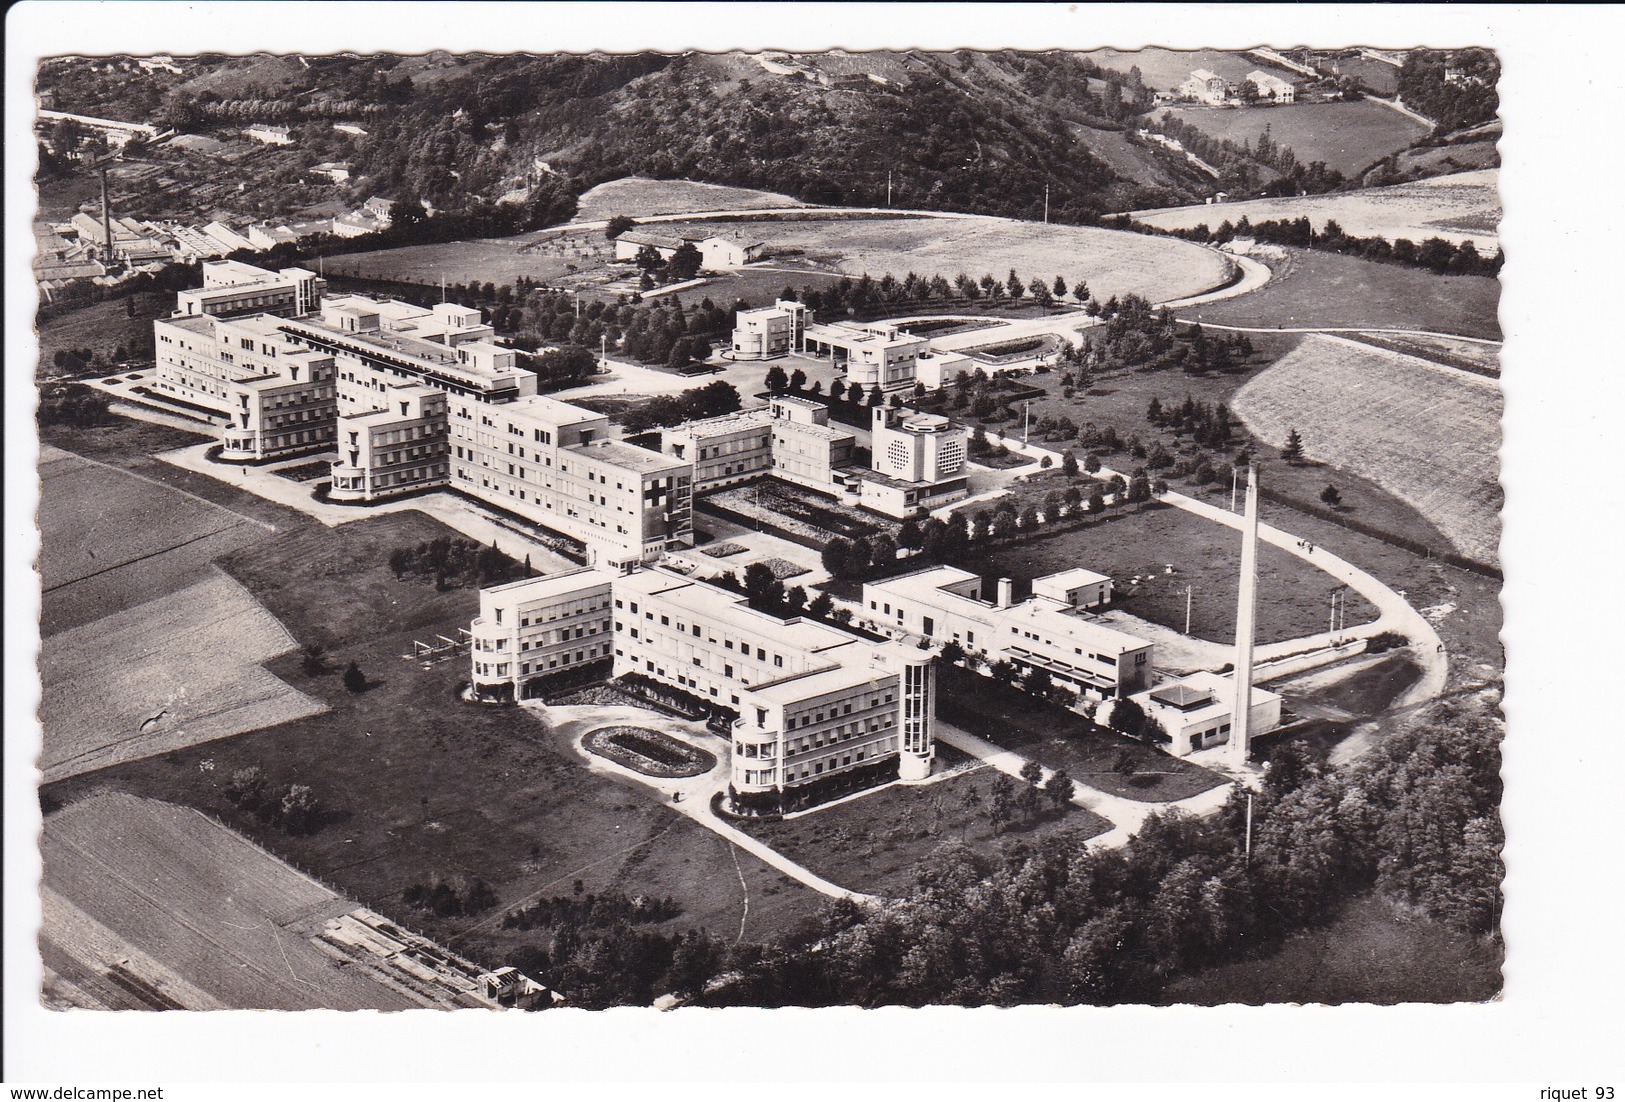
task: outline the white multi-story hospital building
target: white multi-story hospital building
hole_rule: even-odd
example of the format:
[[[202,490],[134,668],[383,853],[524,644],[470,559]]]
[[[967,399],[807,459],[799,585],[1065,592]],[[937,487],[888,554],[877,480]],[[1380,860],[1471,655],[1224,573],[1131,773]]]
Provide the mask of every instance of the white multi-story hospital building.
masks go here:
[[[157,353],[155,387],[164,394],[230,419],[222,434],[222,460],[251,463],[321,449],[336,449],[330,492],[333,501],[372,502],[422,490],[452,488],[580,542],[590,561],[616,566],[658,558],[668,548],[691,545],[693,463],[613,441],[607,417],[537,394],[537,376],[518,366],[515,352],[498,344],[477,310],[448,303],[426,308],[357,295],[328,296],[323,281],[299,268],[273,273],[230,262],[205,266],[205,288],[181,294],[177,314],[154,322]]]
[[[864,770],[879,777],[892,764],[905,780],[928,776],[934,753],[934,685],[933,650],[880,641],[801,616],[783,618],[751,608],[739,594],[655,566],[618,574],[592,569],[516,582],[482,591],[480,614],[471,625],[474,688],[485,696],[530,696],[532,684],[575,665],[612,657],[614,675],[641,674],[710,704],[714,717],[731,720],[732,784],[742,794],[782,791]]]

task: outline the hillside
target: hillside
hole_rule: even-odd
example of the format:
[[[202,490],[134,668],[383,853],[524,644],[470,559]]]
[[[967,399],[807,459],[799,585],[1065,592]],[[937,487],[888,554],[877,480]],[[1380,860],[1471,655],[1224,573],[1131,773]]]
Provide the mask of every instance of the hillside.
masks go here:
[[[1182,159],[1125,139],[1124,131],[1150,103],[1147,89],[1071,53],[836,53],[814,55],[748,54],[362,57],[298,58],[209,56],[177,59],[183,73],[147,72],[118,60],[56,59],[42,64],[37,83],[59,109],[93,115],[142,119],[191,133],[231,136],[254,121],[291,126],[296,148],[316,160],[341,159],[354,166],[353,194],[426,198],[439,208],[457,211],[555,176],[574,192],[626,176],[689,180],[783,193],[806,202],[884,204],[889,182],[896,205],[1041,218],[1047,187],[1052,220],[1083,223],[1106,211],[1191,201],[1200,183]],[[335,134],[336,121],[356,122],[365,134]]]

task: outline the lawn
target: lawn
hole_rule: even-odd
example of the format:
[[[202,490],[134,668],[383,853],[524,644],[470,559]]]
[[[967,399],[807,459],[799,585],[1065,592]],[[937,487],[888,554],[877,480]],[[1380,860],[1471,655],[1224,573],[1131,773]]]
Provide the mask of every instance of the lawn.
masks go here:
[[[1502,952],[1443,926],[1423,920],[1402,920],[1381,900],[1367,895],[1350,903],[1330,926],[1293,935],[1285,944],[1255,959],[1207,969],[1170,981],[1158,1002],[1163,1004],[1368,1003],[1387,1005],[1409,1002],[1479,1002],[1492,999],[1502,990]]]
[[[308,677],[296,652],[266,662],[269,674],[332,708],[330,712],[74,777],[45,789],[46,798],[63,803],[102,785],[202,808],[355,898],[441,937],[453,937],[475,920],[438,920],[404,906],[399,893],[433,874],[480,876],[493,886],[504,905],[541,893],[569,894],[578,878],[588,890],[675,897],[684,908],[671,928],[703,925],[732,936],[746,917],[746,937],[767,938],[818,910],[824,900],[653,801],[642,787],[593,773],[565,741],[520,709],[477,708],[454,698],[466,659],[424,668],[402,658],[413,640],[466,627],[477,606],[474,590],[435,591],[431,585],[394,579],[386,564],[389,550],[449,532],[437,522],[410,511],[329,528],[269,505],[280,531],[223,564],[303,642],[327,644],[329,673]],[[273,785],[309,784],[326,810],[322,828],[310,836],[289,836],[237,809],[222,792],[232,772],[251,765],[263,766]],[[499,959],[527,937],[494,927],[476,934],[479,955]],[[238,507],[256,500],[230,484],[194,475],[196,488]],[[345,691],[337,674],[354,659],[372,684],[360,695]]]
[[[1031,579],[1080,566],[1114,578],[1114,608],[1181,632],[1184,628],[1188,586],[1192,589],[1191,636],[1228,645],[1234,642],[1241,540],[1239,533],[1172,506],[1155,503],[1109,514],[1084,526],[1048,534],[1041,528],[1035,536],[996,546],[982,557],[982,573],[1016,578],[1018,599]],[[1310,564],[1271,545],[1259,545],[1258,642],[1269,643],[1325,631],[1333,580]],[[1375,619],[1375,609],[1353,592],[1348,593],[1347,621],[1351,626]]]
[[[1251,293],[1181,311],[1181,319],[1260,328],[1340,327],[1418,329],[1497,340],[1503,338],[1498,317],[1500,284],[1490,277],[1440,275],[1421,269],[1318,251],[1289,248],[1281,251],[1285,259],[1265,258],[1274,275],[1267,285]]]
[[[961,844],[993,856],[1014,842],[1030,843],[1057,835],[1071,835],[1078,843],[1111,829],[1111,822],[1074,804],[1062,815],[1047,803],[1039,817],[1029,821],[1018,819],[996,834],[988,817],[994,774],[986,768],[974,768],[943,780],[920,786],[897,786],[780,822],[743,822],[742,828],[780,852],[845,888],[885,896],[904,895],[914,884],[920,868],[940,847]]]
[[[808,204],[783,194],[680,180],[656,180],[639,177],[628,177],[598,185],[580,196],[576,221],[592,221],[623,215],[638,218],[658,215],[705,211],[802,207]]]
[[[1079,714],[1043,702],[1014,688],[1002,686],[984,676],[953,667],[938,677],[938,718],[1052,769],[1064,769],[1075,781],[1107,793],[1142,802],[1165,802],[1187,798],[1226,782],[1225,778],[1189,761],[1177,758],[1097,726]]]
[[[154,293],[134,294],[135,317],[128,316],[125,298],[113,298],[71,309],[48,318],[35,329],[40,351],[38,376],[57,373],[53,358],[58,350],[85,348],[99,354],[102,363],[109,364],[120,345],[131,358],[151,359],[153,354],[153,319],[167,315],[173,307],[173,297]]]
[[[1502,399],[1497,382],[1392,352],[1322,335],[1311,335],[1299,348],[1253,379],[1235,398],[1234,409],[1254,434],[1278,448],[1292,428],[1300,431],[1308,457],[1374,480],[1429,518],[1461,552],[1487,564],[1497,561],[1503,493],[1499,483]]]
[[[252,591],[301,642],[340,648],[398,633],[416,633],[415,638],[430,640],[437,630],[454,637],[443,625],[448,621],[465,628],[478,610],[477,589],[455,589],[437,592],[431,580],[396,580],[388,565],[390,552],[441,537],[461,539],[463,535],[420,512],[405,511],[367,518],[333,528],[311,523],[223,559],[223,568]]]
[[[1224,222],[1238,223],[1243,217],[1254,223],[1308,218],[1318,232],[1332,219],[1348,234],[1359,237],[1405,238],[1417,243],[1435,235],[1456,242],[1470,239],[1481,253],[1491,256],[1499,246],[1497,230],[1502,211],[1498,188],[1498,168],[1435,176],[1426,180],[1345,192],[1135,212],[1135,220],[1161,229],[1190,229],[1202,224],[1214,231]]]
[[[1255,144],[1264,128],[1268,125],[1273,143],[1291,148],[1302,165],[1322,161],[1330,168],[1352,178],[1377,161],[1406,148],[1430,132],[1428,127],[1397,111],[1366,99],[1347,103],[1308,103],[1252,107],[1169,107],[1166,112],[1216,138]]]
[[[1003,279],[1013,267],[1024,280],[1062,275],[1069,285],[1085,278],[1093,294],[1102,300],[1132,292],[1156,301],[1173,300],[1224,285],[1230,276],[1230,262],[1219,252],[1184,242],[1103,229],[990,218],[947,219],[909,218],[760,220],[724,223],[726,231],[765,242],[769,253],[795,250],[837,272],[855,276],[866,273],[878,279],[888,272],[901,280],[909,271],[925,276],[939,274],[950,280],[962,272],[978,278],[986,272]],[[715,228],[713,223],[698,222],[690,224],[674,223],[671,230]]]

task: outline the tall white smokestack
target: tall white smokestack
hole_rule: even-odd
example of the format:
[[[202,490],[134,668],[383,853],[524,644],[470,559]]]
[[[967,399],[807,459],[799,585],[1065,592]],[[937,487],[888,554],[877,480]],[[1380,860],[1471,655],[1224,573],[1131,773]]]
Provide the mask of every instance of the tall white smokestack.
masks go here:
[[[1235,691],[1228,759],[1238,767],[1247,765],[1250,747],[1250,707],[1252,694],[1256,605],[1258,518],[1257,473],[1255,464],[1249,464],[1242,537],[1241,568],[1237,615],[1235,668],[1233,682]]]

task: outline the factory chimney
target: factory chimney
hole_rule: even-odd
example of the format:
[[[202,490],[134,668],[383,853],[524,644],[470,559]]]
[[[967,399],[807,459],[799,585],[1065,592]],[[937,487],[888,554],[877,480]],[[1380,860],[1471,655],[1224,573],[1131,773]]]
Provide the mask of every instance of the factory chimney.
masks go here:
[[[1239,586],[1233,683],[1235,691],[1229,747],[1229,759],[1232,765],[1243,768],[1248,762],[1250,746],[1250,708],[1252,695],[1256,605],[1258,524],[1258,492],[1256,464],[1249,464],[1242,534],[1241,572]]]

